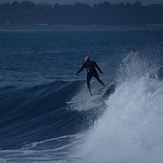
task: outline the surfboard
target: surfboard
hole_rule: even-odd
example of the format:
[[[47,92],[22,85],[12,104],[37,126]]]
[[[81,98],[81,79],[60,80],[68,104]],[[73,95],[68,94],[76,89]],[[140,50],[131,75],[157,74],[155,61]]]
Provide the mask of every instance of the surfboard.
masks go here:
[[[85,97],[81,99],[76,99],[69,101],[64,102],[67,104],[71,104],[79,102],[84,101],[87,99],[89,99],[96,96],[101,95],[99,94],[93,94],[93,95]]]

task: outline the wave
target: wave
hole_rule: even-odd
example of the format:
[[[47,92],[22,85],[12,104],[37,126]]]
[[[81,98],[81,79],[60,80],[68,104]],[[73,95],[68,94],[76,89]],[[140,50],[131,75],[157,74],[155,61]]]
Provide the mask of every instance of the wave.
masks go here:
[[[18,149],[33,143],[48,140],[54,138],[60,137],[66,135],[71,135],[83,130],[87,129],[94,121],[98,116],[98,114],[93,113],[92,108],[95,108],[95,105],[93,106],[84,114],[77,109],[73,109],[77,107],[76,105],[66,105],[66,101],[74,97],[77,97],[78,92],[80,92],[81,88],[86,87],[83,85],[83,81],[57,81],[52,83],[34,86],[27,88],[20,88],[12,86],[8,86],[0,88],[0,106],[1,104],[0,125],[1,130],[0,133],[0,138],[3,140],[0,144],[0,149]],[[78,106],[82,107],[82,111],[86,109],[79,103]],[[88,121],[87,117],[91,114],[91,117]],[[82,92],[78,94],[83,95]],[[88,89],[82,89],[85,91]]]
[[[109,83],[109,89],[106,88],[98,89],[104,93],[96,98],[69,105],[64,102],[77,98],[81,98],[89,93],[83,81],[58,81],[51,83],[27,88],[7,87],[0,88],[0,102],[1,106],[0,123],[1,131],[0,135],[1,141],[0,146],[4,160],[3,161],[24,162],[22,161],[35,162],[35,161],[42,162],[91,162],[98,163],[111,162],[115,163],[122,162],[142,162],[147,163],[158,162],[162,162],[163,158],[162,140],[163,132],[162,128],[163,120],[162,104],[163,94],[163,83],[162,76],[156,75],[161,68],[144,60],[136,53],[132,53],[123,60],[116,77],[116,89],[114,84]],[[92,81],[92,91],[96,93],[97,89],[98,83]]]

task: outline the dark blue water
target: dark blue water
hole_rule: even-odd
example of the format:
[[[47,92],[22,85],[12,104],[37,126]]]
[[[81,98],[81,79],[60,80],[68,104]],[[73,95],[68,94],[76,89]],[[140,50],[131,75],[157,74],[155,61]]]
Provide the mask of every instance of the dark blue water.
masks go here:
[[[61,163],[70,162],[109,163],[107,162],[117,163],[136,162],[150,163],[163,161],[163,145],[162,141],[163,133],[163,108],[162,104],[163,94],[163,29],[126,29],[121,30],[114,30],[54,30],[48,31],[44,30],[38,31],[0,31],[0,140],[0,162],[57,162]],[[78,71],[84,61],[84,56],[90,56],[91,60],[95,60],[104,73],[99,76],[108,85],[104,88],[94,79],[91,80],[92,89],[93,93],[101,92],[101,95],[90,98],[85,79],[86,73],[84,69],[79,75],[74,75],[73,72]],[[73,104],[66,104],[65,102],[74,99],[83,99],[83,101]],[[114,83],[114,87],[108,87]]]

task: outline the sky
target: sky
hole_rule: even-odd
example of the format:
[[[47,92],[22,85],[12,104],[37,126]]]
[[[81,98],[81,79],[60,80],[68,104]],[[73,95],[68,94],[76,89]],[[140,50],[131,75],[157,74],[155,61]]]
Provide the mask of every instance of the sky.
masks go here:
[[[163,5],[163,0],[0,0],[0,3],[4,3],[9,2],[11,3],[15,1],[19,2],[26,1],[30,1],[36,3],[45,3],[43,2],[53,4],[57,3],[62,4],[74,4],[76,2],[85,3],[91,5],[100,3],[104,1],[107,1],[111,3],[112,4],[117,3],[121,3],[121,2],[125,3],[128,2],[132,4],[136,2],[137,1],[139,1],[143,4],[141,5],[156,4],[162,3]]]

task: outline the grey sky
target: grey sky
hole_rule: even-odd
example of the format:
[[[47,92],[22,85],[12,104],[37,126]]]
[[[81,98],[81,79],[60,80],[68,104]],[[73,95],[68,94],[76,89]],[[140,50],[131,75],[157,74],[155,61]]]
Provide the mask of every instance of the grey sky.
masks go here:
[[[139,1],[143,4],[141,5],[156,4],[162,3],[163,5],[163,0],[0,0],[0,3],[8,2],[12,2],[11,3],[15,1],[19,2],[26,1],[30,1],[36,3],[45,3],[43,2],[53,4],[57,3],[62,4],[75,4],[73,3],[78,2],[85,3],[91,5],[101,3],[99,2],[107,1],[113,4],[113,3],[117,3],[124,2],[124,3],[128,2],[132,4],[136,2],[137,1]]]

